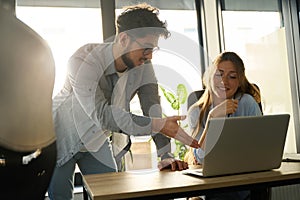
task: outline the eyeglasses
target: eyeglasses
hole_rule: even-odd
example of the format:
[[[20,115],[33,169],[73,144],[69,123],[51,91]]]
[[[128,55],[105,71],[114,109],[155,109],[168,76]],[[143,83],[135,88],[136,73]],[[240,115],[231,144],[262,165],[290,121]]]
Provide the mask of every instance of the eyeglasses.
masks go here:
[[[135,39],[134,41],[143,49],[144,49],[143,54],[145,56],[146,56],[159,50],[159,47],[153,47],[149,48],[151,47],[146,47]]]

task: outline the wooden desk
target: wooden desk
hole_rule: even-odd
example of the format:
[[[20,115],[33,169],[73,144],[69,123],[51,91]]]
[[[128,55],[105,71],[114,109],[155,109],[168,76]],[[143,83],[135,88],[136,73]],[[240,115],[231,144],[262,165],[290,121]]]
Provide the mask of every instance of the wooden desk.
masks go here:
[[[291,184],[300,183],[300,162],[283,162],[280,168],[276,170],[244,174],[218,177],[208,178],[202,178],[184,175],[179,171],[174,172],[168,171],[154,171],[142,174],[129,172],[100,174],[83,176],[85,200],[87,198],[87,194],[92,200],[117,199],[157,199],[180,198],[189,196],[202,195],[208,194],[214,192],[219,192],[245,189],[253,191],[262,191],[273,186],[287,185]],[[265,199],[265,197],[259,197],[253,199]]]

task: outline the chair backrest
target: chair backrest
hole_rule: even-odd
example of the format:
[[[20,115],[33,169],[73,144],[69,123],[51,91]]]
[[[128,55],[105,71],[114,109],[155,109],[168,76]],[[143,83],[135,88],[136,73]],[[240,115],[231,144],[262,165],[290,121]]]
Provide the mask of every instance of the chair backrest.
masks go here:
[[[203,94],[205,90],[203,89],[204,90],[200,90],[194,91],[188,95],[187,104],[187,109],[191,108],[189,107],[191,106],[198,101]]]
[[[203,94],[205,90],[203,89],[201,90],[194,91],[188,95],[187,104],[187,109],[191,108],[189,107],[191,106],[198,101]],[[261,102],[259,103],[258,104],[258,105],[263,115],[263,111]],[[256,87],[257,87],[258,90],[260,90],[258,86],[256,84],[252,84]]]

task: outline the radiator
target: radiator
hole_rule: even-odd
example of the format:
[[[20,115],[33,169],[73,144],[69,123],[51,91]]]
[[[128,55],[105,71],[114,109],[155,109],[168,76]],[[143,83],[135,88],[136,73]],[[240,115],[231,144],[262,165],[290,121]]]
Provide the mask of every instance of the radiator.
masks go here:
[[[271,191],[271,200],[300,200],[300,184],[293,184],[295,185],[290,185],[277,187],[273,187]]]

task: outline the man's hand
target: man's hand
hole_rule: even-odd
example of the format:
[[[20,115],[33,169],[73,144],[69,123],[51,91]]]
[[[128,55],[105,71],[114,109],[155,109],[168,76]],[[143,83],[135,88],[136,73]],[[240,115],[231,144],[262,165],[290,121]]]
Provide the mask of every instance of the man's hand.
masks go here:
[[[186,118],[186,116],[172,116],[174,117],[158,118],[153,118],[152,121],[152,128],[153,132],[159,132],[167,136],[174,138],[185,144],[194,148],[198,148],[201,146],[197,143],[199,142],[193,138],[189,135],[179,126],[177,121],[180,120],[182,120]]]
[[[161,170],[169,168],[173,171],[177,170],[181,171],[182,170],[188,169],[188,164],[186,162],[172,158],[167,158],[163,160],[158,163],[158,167],[160,171]]]

